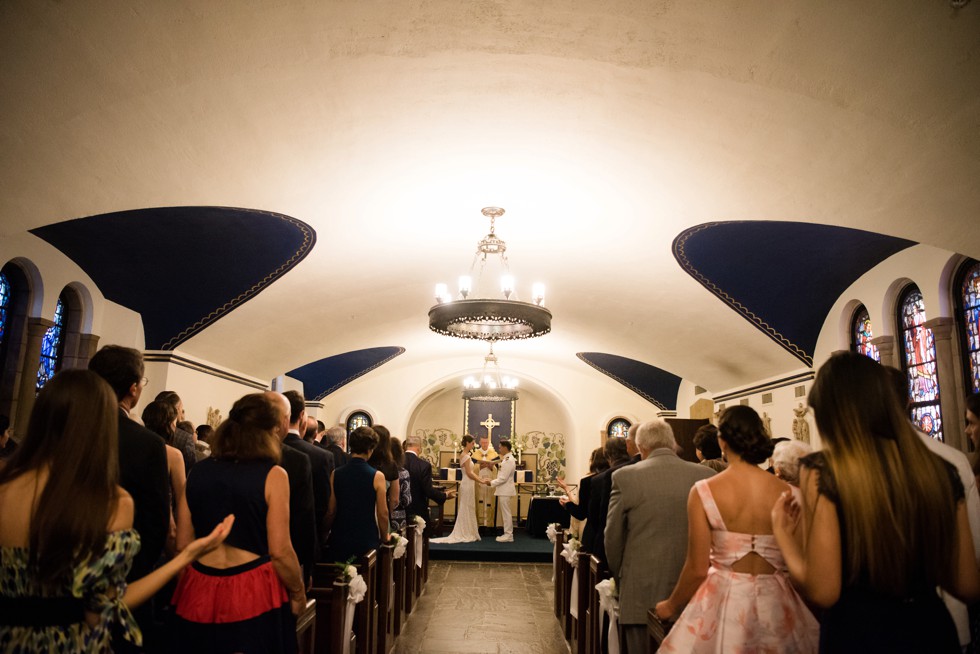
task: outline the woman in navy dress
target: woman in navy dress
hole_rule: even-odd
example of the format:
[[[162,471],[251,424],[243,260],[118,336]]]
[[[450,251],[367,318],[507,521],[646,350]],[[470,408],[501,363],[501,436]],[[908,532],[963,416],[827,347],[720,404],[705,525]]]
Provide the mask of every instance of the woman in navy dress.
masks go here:
[[[378,444],[378,436],[371,427],[362,426],[352,432],[349,439],[351,458],[348,464],[335,470],[330,476],[331,492],[326,522],[330,533],[325,559],[331,562],[347,562],[377,548],[383,542],[388,542],[389,517],[384,474],[370,465],[367,461]]]

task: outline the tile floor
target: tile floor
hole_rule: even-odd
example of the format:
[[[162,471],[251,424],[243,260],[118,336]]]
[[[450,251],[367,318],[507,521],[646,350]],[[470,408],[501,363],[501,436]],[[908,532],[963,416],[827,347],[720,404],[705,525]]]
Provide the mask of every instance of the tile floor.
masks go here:
[[[423,594],[395,644],[394,654],[422,653],[429,654],[569,654],[553,609],[553,596],[550,564],[523,564],[456,562],[431,562],[429,578]]]

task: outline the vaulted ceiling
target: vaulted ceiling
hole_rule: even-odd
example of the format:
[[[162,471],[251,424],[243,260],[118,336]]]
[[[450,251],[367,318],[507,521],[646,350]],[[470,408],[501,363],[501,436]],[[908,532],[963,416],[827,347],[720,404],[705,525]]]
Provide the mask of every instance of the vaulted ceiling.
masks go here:
[[[74,3],[0,2],[0,238],[30,231],[75,259],[111,299],[143,313],[148,348],[168,345],[263,379],[339,357],[322,383],[325,392],[357,361],[393,366],[485,353],[482,347],[429,333],[425,319],[435,281],[451,282],[469,268],[476,242],[488,229],[480,208],[497,204],[508,211],[497,223],[520,288],[544,280],[554,318],[552,335],[503,347],[500,360],[519,371],[522,358],[583,367],[589,359],[636,372],[636,362],[718,391],[805,366],[825,312],[850,280],[885,257],[917,242],[980,258],[980,3],[953,10],[947,1],[887,0],[858,3],[615,0],[611,2],[421,1]],[[770,330],[737,309],[746,305]],[[679,257],[677,243],[686,243],[689,264]]]

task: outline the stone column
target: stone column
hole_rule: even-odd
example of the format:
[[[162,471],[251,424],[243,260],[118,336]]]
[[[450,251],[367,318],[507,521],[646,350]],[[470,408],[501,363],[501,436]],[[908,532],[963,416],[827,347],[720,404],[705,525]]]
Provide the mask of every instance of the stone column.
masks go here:
[[[870,342],[878,349],[880,357],[880,362],[882,365],[894,367],[899,369],[903,368],[896,352],[896,337],[888,335],[873,338]]]
[[[42,318],[29,318],[27,322],[26,344],[22,366],[20,373],[20,385],[18,391],[17,414],[14,421],[16,433],[19,439],[26,431],[30,414],[33,407],[36,393],[37,371],[40,361],[41,345],[46,331],[54,325],[53,321]]]
[[[964,415],[962,396],[957,373],[958,363],[955,359],[955,351],[952,340],[954,320],[947,317],[940,317],[925,322],[924,326],[933,332],[936,353],[937,373],[940,389],[940,406],[942,415],[944,440],[948,445],[965,452],[967,447],[964,432]]]
[[[99,339],[99,335],[87,334],[67,334],[66,338],[62,365],[62,369],[83,369],[87,368],[88,362],[96,351]]]

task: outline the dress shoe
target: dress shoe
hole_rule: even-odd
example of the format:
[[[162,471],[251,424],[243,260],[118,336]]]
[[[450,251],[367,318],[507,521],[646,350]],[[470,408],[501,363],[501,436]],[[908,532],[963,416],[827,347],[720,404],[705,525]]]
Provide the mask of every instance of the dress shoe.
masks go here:
[[[498,537],[495,540],[498,542],[513,542],[513,536],[503,535]]]

